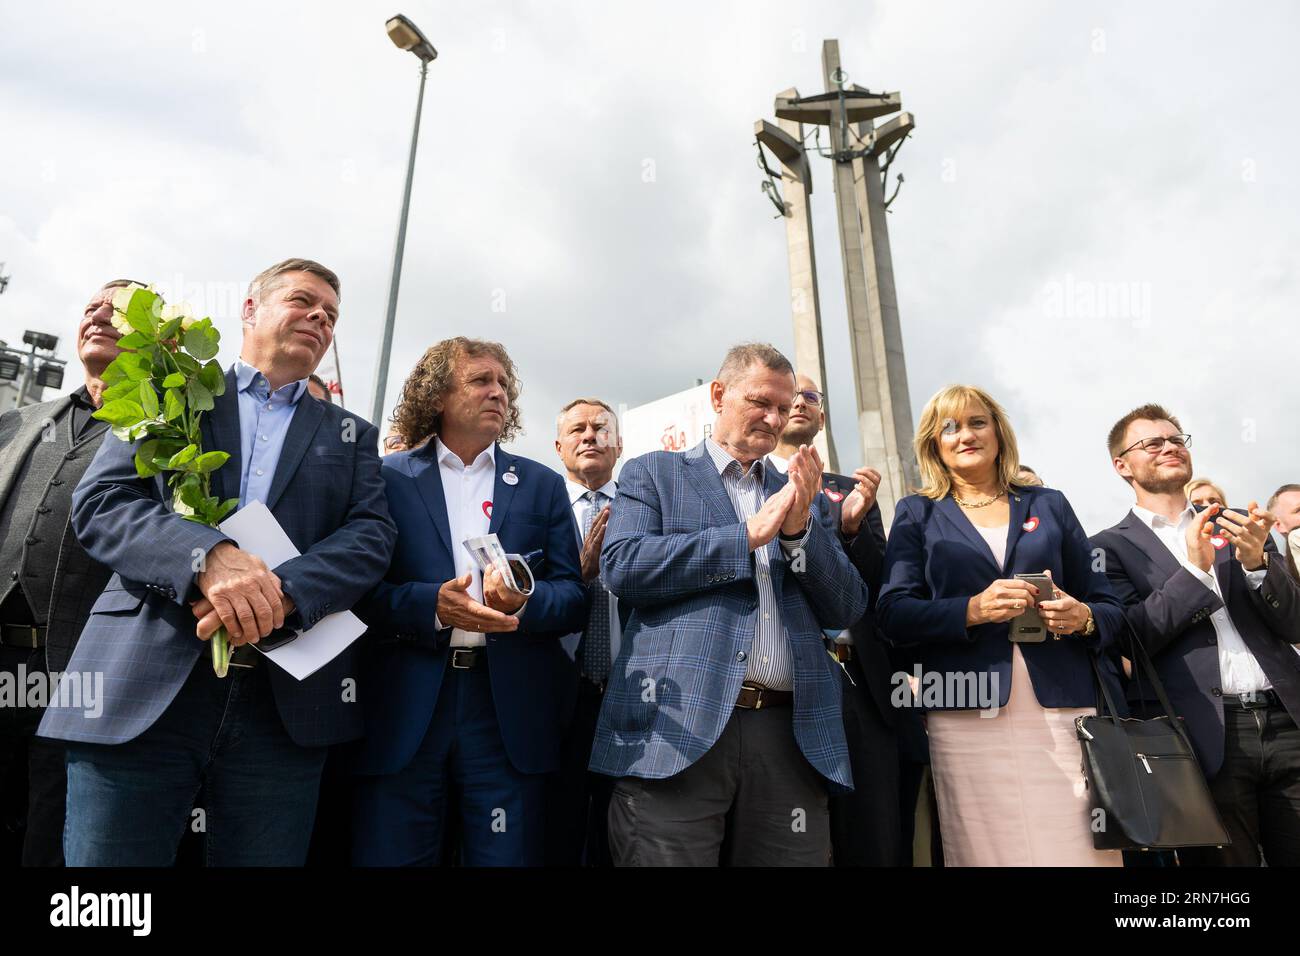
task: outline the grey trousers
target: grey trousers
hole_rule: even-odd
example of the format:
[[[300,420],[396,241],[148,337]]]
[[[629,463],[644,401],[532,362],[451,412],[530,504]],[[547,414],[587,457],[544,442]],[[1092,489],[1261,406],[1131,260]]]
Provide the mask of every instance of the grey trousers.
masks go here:
[[[619,778],[614,787],[608,815],[610,849],[616,866],[828,866],[831,848],[827,782],[806,760],[793,735],[791,705],[753,710],[735,709],[717,742],[695,763],[668,779]]]

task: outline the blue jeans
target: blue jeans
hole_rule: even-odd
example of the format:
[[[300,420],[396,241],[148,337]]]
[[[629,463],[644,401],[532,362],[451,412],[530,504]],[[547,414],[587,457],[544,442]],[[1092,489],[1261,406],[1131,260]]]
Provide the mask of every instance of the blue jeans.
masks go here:
[[[545,774],[524,774],[513,768],[505,749],[498,724],[487,665],[465,671],[446,667],[429,729],[410,764],[394,775],[357,777],[353,840],[353,864],[359,866],[435,866],[443,862],[443,841],[450,813],[460,815],[463,864],[467,866],[540,866],[543,862]]]
[[[206,833],[206,863],[211,866],[302,866],[306,856],[327,748],[300,747],[288,737],[276,708],[264,661],[254,669],[232,667],[226,679],[214,676],[209,655],[203,654],[175,699],[155,724],[138,737],[122,745],[68,744],[68,789],[64,849],[68,866],[171,866],[186,827],[202,827]],[[199,790],[204,787],[206,807],[192,813]]]

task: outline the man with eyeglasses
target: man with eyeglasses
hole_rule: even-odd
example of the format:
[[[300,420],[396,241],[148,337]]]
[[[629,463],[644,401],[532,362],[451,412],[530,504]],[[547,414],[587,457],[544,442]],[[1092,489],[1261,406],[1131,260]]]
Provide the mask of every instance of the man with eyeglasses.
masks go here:
[[[1232,842],[1228,847],[1179,849],[1183,864],[1258,866],[1262,855],[1270,866],[1300,865],[1300,660],[1290,645],[1300,637],[1300,585],[1288,574],[1269,536],[1274,517],[1251,502],[1248,512],[1192,506],[1183,491],[1192,474],[1189,439],[1174,416],[1158,405],[1143,405],[1116,422],[1107,439],[1114,469],[1132,486],[1137,504],[1120,523],[1092,538],[1113,588],[1126,606],[1126,619],[1151,656],[1177,715],[1183,719]],[[1137,700],[1135,681],[1128,696]]]
[[[886,531],[875,496],[882,477],[877,470],[863,466],[851,478],[824,471],[821,488],[839,529],[844,550],[868,586],[870,607],[865,615],[849,629],[827,633],[827,649],[839,666],[842,685],[843,717],[855,787],[851,793],[833,794],[830,800],[832,854],[835,865],[888,866],[899,865],[903,830],[900,811],[898,747],[894,729],[896,710],[890,704],[892,669],[887,650],[876,633],[871,608],[881,586]],[[768,460],[782,473],[801,445],[811,446],[826,424],[825,395],[811,377],[799,373],[789,420]]]

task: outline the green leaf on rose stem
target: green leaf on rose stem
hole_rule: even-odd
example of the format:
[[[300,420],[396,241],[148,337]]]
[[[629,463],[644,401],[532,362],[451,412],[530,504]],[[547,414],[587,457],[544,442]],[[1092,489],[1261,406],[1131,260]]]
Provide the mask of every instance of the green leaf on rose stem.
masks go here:
[[[156,453],[159,442],[151,439],[142,443],[136,452],[134,460],[137,473],[141,478],[149,478],[158,474],[160,469],[157,465],[158,459]]]
[[[221,396],[225,390],[225,376],[217,361],[209,361],[201,369],[199,378],[203,385],[215,396]]]
[[[141,381],[139,388],[140,405],[148,418],[157,418],[159,411],[158,397],[153,385],[152,381]]]
[[[216,515],[216,520],[218,523],[223,520],[234,510],[238,508],[239,502],[238,498],[231,498],[221,502]]]
[[[174,360],[182,371],[188,376],[193,376],[199,373],[200,369],[200,363],[190,356],[182,352],[178,351],[171,354]]]
[[[148,336],[150,342],[157,339],[158,319],[161,309],[161,296],[146,289],[137,289],[132,296],[126,312],[126,321],[133,329]]]
[[[222,451],[213,451],[202,454],[195,459],[195,468],[198,473],[203,474],[207,474],[215,470],[225,464],[230,457],[229,453]]]
[[[191,380],[186,389],[189,407],[197,411],[209,411],[215,408],[212,393],[199,380]]]
[[[140,404],[129,399],[121,399],[104,404],[92,417],[108,422],[114,426],[129,427],[137,425],[146,417]]]
[[[181,327],[182,319],[177,317],[162,324],[158,332],[158,337],[160,341],[166,341],[174,339]]]
[[[199,450],[197,444],[188,444],[181,450],[175,453],[169,461],[167,467],[172,470],[178,469],[190,462],[195,458]]]
[[[185,331],[183,339],[185,350],[196,359],[202,362],[214,358],[219,351],[218,342],[219,337],[214,329],[202,325],[209,320],[201,320]]]
[[[117,344],[119,348],[127,350],[135,350],[143,348],[151,344],[152,340],[148,337],[140,332],[133,331],[118,339]]]
[[[197,513],[201,508],[204,496],[197,480],[197,476],[189,475],[179,488],[179,494],[182,501]],[[191,478],[195,479],[192,483]]]
[[[175,372],[166,376],[162,383],[164,388],[178,388],[183,386],[186,381],[186,377],[183,373]]]
[[[130,380],[138,382],[151,377],[152,373],[152,363],[148,355],[138,352],[124,352],[114,361],[120,364],[125,376]]]
[[[169,388],[166,391],[164,401],[164,416],[167,421],[171,421],[181,416],[184,411],[184,402],[182,390],[178,388]]]
[[[101,401],[106,404],[117,399],[135,395],[139,385],[130,379],[120,378],[117,382],[105,388],[101,395]]]

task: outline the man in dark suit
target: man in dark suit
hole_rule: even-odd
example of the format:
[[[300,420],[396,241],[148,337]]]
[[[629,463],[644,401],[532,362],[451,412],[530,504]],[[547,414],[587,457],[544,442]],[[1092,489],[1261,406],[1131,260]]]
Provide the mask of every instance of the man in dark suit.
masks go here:
[[[564,736],[561,768],[548,779],[546,863],[552,866],[612,866],[607,834],[607,818],[612,779],[588,769],[594,734],[612,662],[619,654],[623,621],[616,598],[605,587],[600,577],[599,562],[611,506],[618,491],[612,474],[623,449],[616,415],[608,404],[597,398],[579,398],[568,403],[559,413],[555,446],[565,471],[567,493],[572,506],[581,557],[581,571],[588,598],[588,614],[582,629],[564,638],[560,644],[573,661],[577,688],[575,712]]]
[[[867,588],[843,552],[826,497],[820,494],[821,462],[814,449],[800,447],[784,475],[766,463],[790,415],[796,379],[788,360],[768,344],[747,344],[730,349],[710,390],[717,419],[711,436],[688,452],[654,452],[631,461],[623,469],[602,555],[602,576],[609,589],[632,610],[604,697],[590,767],[617,779],[610,804],[609,837],[616,865],[828,865],[830,854],[828,790],[852,787],[841,712],[838,668],[825,651],[822,629],[842,630],[859,619],[867,607]]]
[[[407,379],[394,423],[409,451],[391,453],[382,460],[387,499],[400,533],[391,568],[359,611],[369,625],[369,657],[362,684],[368,733],[358,753],[353,862],[362,865],[439,865],[449,814],[459,813],[464,864],[523,866],[543,863],[545,776],[559,767],[562,733],[574,709],[574,671],[558,640],[582,626],[587,607],[570,504],[562,478],[540,463],[504,452],[497,441],[512,439],[519,429],[519,379],[507,352],[500,344],[458,337],[431,346]],[[505,553],[523,556],[536,581],[530,595],[511,588],[494,568],[482,573],[463,542],[495,533]]]
[[[11,676],[18,687],[26,690],[28,677],[44,674],[47,688],[54,685],[67,664],[92,605],[112,572],[86,555],[69,526],[73,491],[99,447],[109,425],[91,417],[101,402],[103,371],[118,354],[120,333],[112,326],[114,290],[139,283],[115,279],[98,290],[87,304],[77,331],[76,350],[84,371],[85,384],[65,397],[12,410],[0,417],[0,672]],[[61,866],[66,787],[63,743],[33,736],[45,708],[19,699],[14,707],[0,707],[0,804],[5,841],[3,863],[20,860],[28,866]]]
[[[251,646],[281,627],[308,631],[330,613],[350,608],[379,579],[388,563],[396,533],[384,501],[375,428],[338,407],[304,398],[307,378],[330,345],[338,312],[339,282],[333,272],[310,260],[292,258],[267,269],[253,280],[243,307],[244,343],[213,410],[204,417],[205,449],[227,451],[231,457],[212,477],[217,496],[264,502],[301,554],[271,569],[225,534],[175,514],[164,480],[137,477],[133,445],[108,437],[74,495],[72,525],[90,556],[115,573],[94,605],[68,670],[103,674],[104,696],[98,714],[70,699],[48,709],[39,733],[68,742],[68,812],[65,842],[69,865],[169,865],[190,819],[194,795],[203,787],[207,805],[192,819],[206,830],[206,856],[213,865],[301,865],[306,854],[326,751],[330,745],[360,736],[362,728],[352,647],[300,682],[264,658]],[[223,625],[234,648],[229,677],[217,678],[204,642]]]
[[[1227,847],[1178,850],[1182,862],[1207,865],[1260,865],[1259,848],[1270,865],[1300,865],[1300,660],[1291,644],[1300,639],[1300,585],[1288,573],[1268,538],[1272,517],[1252,504],[1247,512],[1190,506],[1183,489],[1193,473],[1187,438],[1176,418],[1158,405],[1143,405],[1121,418],[1107,439],[1114,469],[1131,485],[1137,504],[1122,521],[1091,539],[1104,556],[1105,573],[1126,608],[1126,619],[1151,655],[1174,710],[1184,722],[1233,843]],[[1129,698],[1147,700],[1136,679],[1130,685]]]
[[[852,478],[824,471],[821,492],[828,499],[832,518],[847,554],[869,589],[868,612],[848,629],[827,636],[827,649],[841,670],[845,732],[855,786],[851,793],[833,794],[830,800],[831,838],[835,865],[894,866],[900,863],[901,834],[899,788],[899,757],[894,728],[898,711],[890,704],[892,668],[888,652],[875,630],[871,607],[880,588],[886,539],[876,495],[882,476],[876,469],[858,468]],[[811,445],[825,425],[825,394],[809,376],[799,373],[790,418],[769,461],[782,472],[801,445]]]

